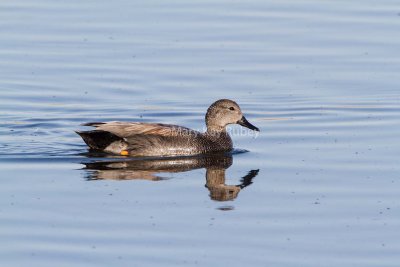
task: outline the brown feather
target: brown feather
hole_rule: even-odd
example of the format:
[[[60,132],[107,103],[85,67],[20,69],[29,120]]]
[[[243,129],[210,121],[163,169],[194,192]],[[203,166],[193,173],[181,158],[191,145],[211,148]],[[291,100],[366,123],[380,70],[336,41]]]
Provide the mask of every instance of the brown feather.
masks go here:
[[[128,122],[110,122],[102,124],[97,124],[91,125],[100,130],[110,132],[120,137],[124,138],[137,135],[148,135],[163,136],[167,137],[185,135],[195,135],[200,133],[185,127],[175,125],[165,124],[150,123]]]

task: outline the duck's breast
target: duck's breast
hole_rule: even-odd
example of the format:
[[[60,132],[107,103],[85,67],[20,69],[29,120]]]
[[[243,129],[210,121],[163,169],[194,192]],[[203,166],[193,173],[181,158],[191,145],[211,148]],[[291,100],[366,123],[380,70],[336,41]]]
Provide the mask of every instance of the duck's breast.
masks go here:
[[[192,155],[212,152],[217,151],[227,151],[232,149],[232,142],[229,136],[224,138],[214,139],[198,133],[174,136],[146,135],[135,135],[125,138],[129,145],[128,149],[131,155],[142,156],[164,156],[187,155]]]

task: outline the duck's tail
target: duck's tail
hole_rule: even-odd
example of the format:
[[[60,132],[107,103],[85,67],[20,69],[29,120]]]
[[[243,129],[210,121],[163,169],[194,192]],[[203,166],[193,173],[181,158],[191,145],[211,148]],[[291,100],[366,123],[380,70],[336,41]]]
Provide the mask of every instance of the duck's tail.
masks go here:
[[[112,133],[106,131],[98,130],[92,130],[90,131],[75,131],[77,134],[81,136],[84,141],[91,149],[98,150],[103,150],[116,141],[120,141],[124,139]]]

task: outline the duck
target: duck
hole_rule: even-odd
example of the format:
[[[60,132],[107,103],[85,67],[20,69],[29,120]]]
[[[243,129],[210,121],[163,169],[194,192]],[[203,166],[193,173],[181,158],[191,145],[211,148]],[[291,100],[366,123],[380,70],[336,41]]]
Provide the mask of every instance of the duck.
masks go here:
[[[114,121],[106,122],[91,122],[80,125],[94,127],[94,130],[82,131],[74,131],[79,135],[91,150],[100,151],[115,155],[135,157],[182,156],[188,156],[218,152],[229,152],[233,150],[233,142],[227,130],[227,126],[231,124],[237,124],[255,131],[259,132],[260,130],[246,119],[242,112],[240,107],[235,101],[227,99],[220,99],[211,104],[207,110],[205,117],[205,121],[207,129],[204,133],[182,126],[159,123],[129,122]]]

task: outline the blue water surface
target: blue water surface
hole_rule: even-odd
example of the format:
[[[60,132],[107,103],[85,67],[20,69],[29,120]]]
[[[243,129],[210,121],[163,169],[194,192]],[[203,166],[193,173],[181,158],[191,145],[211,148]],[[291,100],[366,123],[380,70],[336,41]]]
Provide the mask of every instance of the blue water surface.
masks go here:
[[[400,75],[400,2],[391,0],[318,1],[314,0],[282,1],[241,0],[201,1],[78,1],[23,0],[0,2],[0,266],[319,266],[398,266],[400,245],[400,160]],[[248,120],[261,129],[259,136],[235,126],[229,127],[237,153],[210,158],[159,160],[131,159],[88,153],[86,146],[74,130],[82,129],[81,122],[114,120],[170,123],[203,130],[205,113],[210,103],[222,97],[238,101]]]

